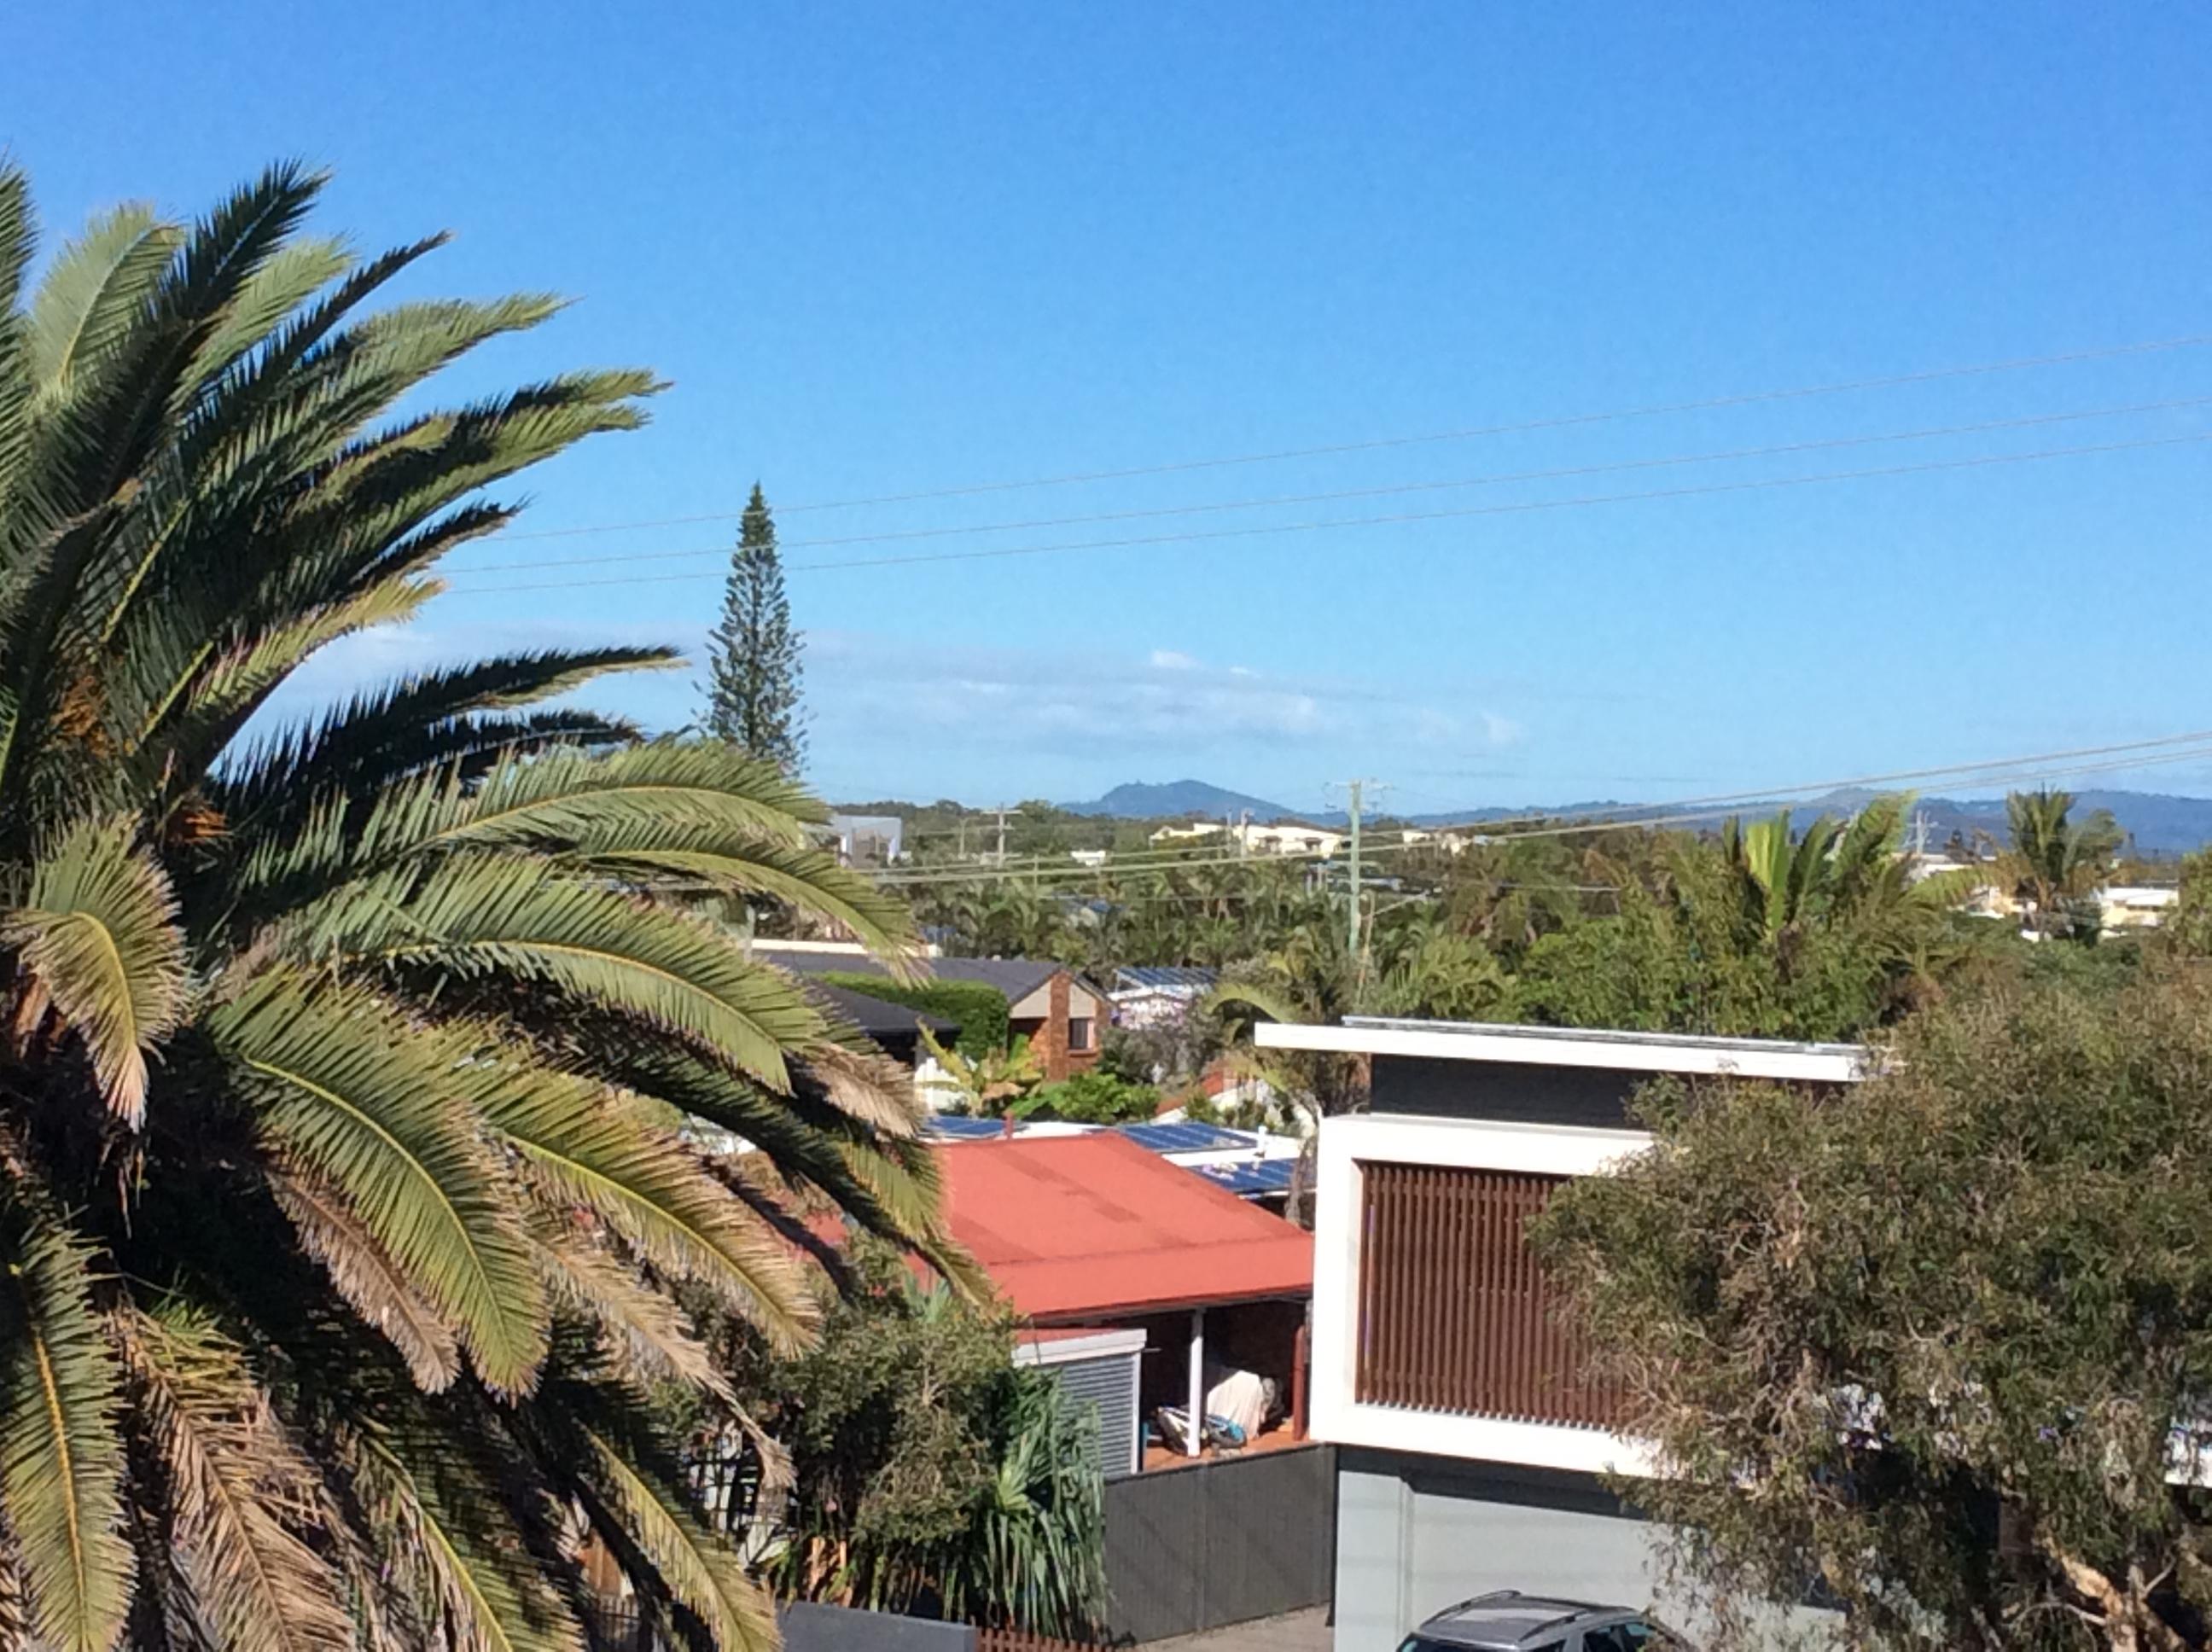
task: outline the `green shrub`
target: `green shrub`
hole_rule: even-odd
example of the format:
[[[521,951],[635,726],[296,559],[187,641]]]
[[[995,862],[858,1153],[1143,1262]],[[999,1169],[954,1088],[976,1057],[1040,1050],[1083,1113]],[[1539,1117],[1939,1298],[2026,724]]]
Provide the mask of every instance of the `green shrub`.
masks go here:
[[[1007,1048],[1010,1038],[1010,1005],[1005,994],[983,982],[935,981],[904,985],[883,977],[844,972],[827,972],[817,977],[826,984],[904,1006],[955,1023],[959,1030],[953,1047],[963,1054],[975,1059]]]
[[[1067,1121],[1106,1125],[1151,1120],[1158,1111],[1160,1095],[1152,1085],[1131,1083],[1105,1072],[1093,1070],[1033,1090],[1020,1108],[1023,1116],[1049,1118]]]

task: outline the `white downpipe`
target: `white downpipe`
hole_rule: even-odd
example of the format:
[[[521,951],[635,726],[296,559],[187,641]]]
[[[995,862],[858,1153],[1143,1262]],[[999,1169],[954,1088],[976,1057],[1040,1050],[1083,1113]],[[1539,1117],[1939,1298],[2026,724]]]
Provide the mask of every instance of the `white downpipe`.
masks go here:
[[[1200,1456],[1205,1422],[1204,1355],[1205,1345],[1205,1309],[1201,1306],[1192,1310],[1188,1363],[1188,1428],[1185,1455],[1192,1458]]]

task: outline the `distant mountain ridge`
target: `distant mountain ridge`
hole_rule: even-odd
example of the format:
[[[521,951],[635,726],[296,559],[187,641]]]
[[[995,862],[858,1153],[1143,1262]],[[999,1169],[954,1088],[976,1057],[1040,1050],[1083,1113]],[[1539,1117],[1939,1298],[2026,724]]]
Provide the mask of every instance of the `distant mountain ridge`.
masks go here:
[[[1128,819],[1235,817],[1248,811],[1257,823],[1290,817],[1322,824],[1342,821],[1341,811],[1310,814],[1193,779],[1160,784],[1133,783],[1118,786],[1095,801],[1060,805],[1070,813]],[[2075,791],[2075,819],[2103,809],[2112,813],[2140,854],[2159,857],[2179,855],[2212,842],[2212,799],[2109,789]],[[1929,848],[1940,849],[1955,830],[1971,841],[1978,832],[2002,838],[2005,823],[2004,799],[1924,796],[1915,801],[1915,814],[1925,820]],[[1540,815],[1565,820],[1617,814],[1630,817],[1664,810],[1661,805],[1591,799],[1551,805],[1492,807],[1399,817],[1407,824],[1428,827]],[[1787,808],[1801,823],[1826,813],[1850,813],[1876,794],[1863,790],[1840,790],[1814,799],[1745,803],[1732,811],[1750,818]]]
[[[1117,786],[1093,802],[1060,804],[1066,813],[1127,819],[1141,819],[1177,817],[1201,817],[1218,819],[1249,811],[1255,820],[1270,821],[1295,813],[1281,805],[1190,779],[1164,783],[1127,783]]]

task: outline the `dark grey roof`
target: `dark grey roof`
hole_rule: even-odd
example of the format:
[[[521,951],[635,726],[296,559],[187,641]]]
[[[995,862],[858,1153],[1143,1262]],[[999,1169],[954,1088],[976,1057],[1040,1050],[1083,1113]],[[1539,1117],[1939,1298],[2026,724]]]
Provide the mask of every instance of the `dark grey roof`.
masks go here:
[[[976,981],[991,986],[1005,994],[1011,1002],[1018,1001],[1068,967],[1057,962],[1019,959],[977,959],[940,957],[925,961],[924,969],[938,980]],[[769,944],[758,944],[754,950],[760,957],[783,968],[810,975],[836,974],[888,977],[889,971],[874,959],[861,956],[779,949]]]
[[[909,1036],[924,1027],[943,1037],[957,1030],[956,1023],[897,1004],[819,981],[806,984],[807,993],[824,1010],[871,1037]]]
[[[1115,972],[1115,990],[1139,989],[1212,988],[1218,978],[1218,971],[1209,968],[1176,966],[1123,966]]]

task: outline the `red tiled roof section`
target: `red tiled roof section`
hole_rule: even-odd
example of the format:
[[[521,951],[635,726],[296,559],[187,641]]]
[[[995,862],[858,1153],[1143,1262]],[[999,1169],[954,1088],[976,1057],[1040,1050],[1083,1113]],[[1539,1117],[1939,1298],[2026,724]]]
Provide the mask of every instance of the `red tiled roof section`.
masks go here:
[[[1036,1322],[1125,1315],[1175,1308],[1310,1294],[1312,1274],[1312,1236],[1114,1133],[958,1143],[939,1147],[952,1230],[1021,1315]]]

